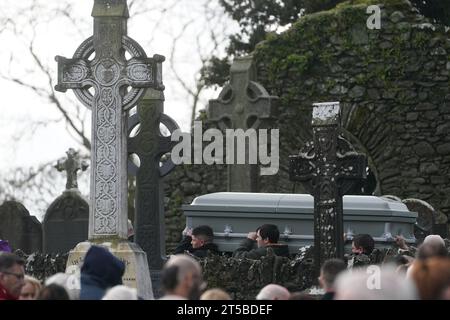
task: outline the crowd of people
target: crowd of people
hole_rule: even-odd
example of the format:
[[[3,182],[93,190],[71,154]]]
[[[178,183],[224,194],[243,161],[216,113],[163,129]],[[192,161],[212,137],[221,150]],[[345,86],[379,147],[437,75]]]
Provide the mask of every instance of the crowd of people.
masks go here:
[[[370,257],[376,249],[374,240],[370,235],[362,234],[353,237],[351,253],[344,259],[330,259],[324,262],[317,280],[322,290],[322,294],[314,296],[307,292],[292,292],[279,284],[271,283],[262,288],[254,298],[258,300],[312,300],[318,297],[324,300],[376,300],[417,299],[450,300],[450,259],[444,240],[438,235],[428,235],[418,247],[408,246],[402,237],[396,237],[398,252],[388,257],[380,264],[372,264]],[[30,276],[25,274],[25,261],[12,252],[7,240],[0,240],[0,300],[141,300],[136,289],[123,285],[122,279],[126,266],[106,248],[94,245],[87,252],[80,270],[80,278],[63,273],[56,274],[46,279],[44,283]],[[201,266],[197,259],[220,253],[214,241],[213,230],[208,226],[199,226],[193,229],[185,229],[183,239],[163,268],[161,278],[161,285],[164,295],[159,299],[166,300],[230,300],[233,298],[222,288],[214,288],[206,290],[206,284],[203,279]],[[259,259],[272,250],[275,255],[289,257],[288,245],[279,243],[279,231],[276,225],[265,224],[250,232],[233,254],[235,258]]]

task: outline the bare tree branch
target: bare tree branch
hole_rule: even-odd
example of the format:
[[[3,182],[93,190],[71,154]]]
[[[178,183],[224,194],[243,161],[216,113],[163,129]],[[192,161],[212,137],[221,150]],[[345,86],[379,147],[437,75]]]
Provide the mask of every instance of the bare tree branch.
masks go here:
[[[84,33],[83,29],[80,26],[80,21],[76,20],[71,12],[72,12],[73,9],[71,4],[67,4],[66,7],[60,10],[57,10],[57,13],[62,15],[70,21],[72,27],[81,35],[85,34]]]
[[[192,110],[191,115],[191,127],[192,127],[195,119],[196,109],[197,111],[197,106],[201,92],[204,87],[204,85],[197,83],[195,89],[191,88],[186,81],[184,81],[177,71],[175,67],[175,55],[177,47],[177,43],[186,31],[189,25],[195,21],[191,19],[182,26],[181,30],[177,36],[173,39],[172,43],[172,47],[169,60],[170,62],[170,67],[174,75],[176,80],[187,93],[189,95],[193,98],[191,109]]]
[[[54,89],[54,85],[52,75],[47,67],[43,64],[41,60],[34,50],[34,39],[32,39],[28,47],[28,51],[39,69],[47,79],[48,86],[41,88],[17,78],[8,77],[1,75],[4,79],[15,82],[20,85],[28,88],[32,90],[42,97],[47,98],[51,102],[52,102],[62,115],[68,126],[72,130],[76,133],[77,140],[81,142],[83,146],[90,150],[91,144],[87,136],[85,135],[83,123],[81,124],[81,128],[74,123],[72,117],[69,113],[63,106],[60,100],[56,96]]]
[[[49,101],[51,106],[61,116],[54,116],[50,119],[27,120],[33,124],[24,126],[24,130],[28,136],[33,135],[40,128],[56,123],[61,119],[64,123],[68,133],[75,141],[90,151],[91,145],[89,139],[90,133],[86,133],[90,111],[69,95],[60,97],[54,90],[56,63],[40,49],[43,37],[42,27],[47,28],[57,19],[62,19],[70,29],[71,34],[78,33],[81,37],[88,29],[83,27],[91,24],[90,17],[79,17],[73,14],[75,3],[63,0],[56,2],[40,0],[30,0],[30,5],[12,20],[4,17],[0,14],[0,32],[15,35],[16,39],[23,42],[27,53],[18,55],[8,46],[1,48],[6,58],[0,72],[0,78],[8,81],[33,92],[39,97]],[[176,88],[181,88],[183,94],[188,96],[191,107],[191,123],[195,118],[197,111],[203,103],[205,88],[198,75],[187,76],[184,68],[180,67],[180,53],[185,53],[186,39],[188,39],[192,64],[200,69],[206,62],[210,54],[220,49],[227,36],[220,34],[225,31],[228,20],[217,4],[217,0],[197,2],[189,2],[185,0],[156,0],[151,2],[147,0],[129,0],[130,22],[146,20],[146,36],[151,44],[161,33],[169,35],[164,40],[164,44],[170,44],[169,70],[175,81],[171,85]],[[33,172],[22,168],[15,168],[8,178],[0,180],[0,200],[10,197],[26,197],[27,193],[39,196],[32,200],[40,206],[48,205],[48,201],[60,191],[55,185],[54,180],[61,180],[49,163],[45,163]],[[174,35],[166,31],[173,27],[180,30]],[[205,20],[198,19],[201,15],[205,15]]]

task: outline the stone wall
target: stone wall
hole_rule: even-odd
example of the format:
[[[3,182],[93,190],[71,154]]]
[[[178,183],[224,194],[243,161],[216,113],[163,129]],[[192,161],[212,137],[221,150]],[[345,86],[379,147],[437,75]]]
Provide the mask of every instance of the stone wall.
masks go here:
[[[288,178],[288,155],[297,153],[300,147],[311,138],[311,106],[313,102],[340,101],[343,112],[343,133],[357,148],[368,156],[370,168],[376,179],[375,195],[392,194],[402,198],[418,198],[429,202],[441,215],[436,223],[444,223],[450,212],[450,82],[450,31],[445,31],[443,26],[431,25],[404,0],[361,0],[341,4],[335,9],[303,17],[287,31],[279,35],[272,35],[253,52],[258,65],[259,80],[270,93],[280,97],[280,113],[277,121],[280,132],[280,170],[276,177],[262,177],[261,192],[303,192],[302,187],[293,185]],[[225,175],[221,167],[195,165],[178,168],[168,179],[167,192],[168,198],[166,216],[168,225],[167,240],[169,251],[180,238],[180,233],[184,226],[179,205],[189,203],[195,196],[226,189]],[[366,7],[372,3],[381,4],[382,22],[380,30],[369,30],[366,25],[367,18]]]
[[[279,36],[274,36],[259,45],[255,53],[260,67],[260,80],[270,92],[281,96],[281,114],[279,120],[282,152],[281,161],[287,163],[288,155],[296,152],[310,129],[311,104],[315,102],[342,101],[344,134],[357,148],[368,155],[370,168],[375,175],[377,182],[376,195],[393,194],[402,198],[415,197],[431,203],[437,210],[446,215],[450,214],[450,182],[448,178],[450,171],[450,76],[450,32],[442,26],[430,24],[411,7],[407,1],[399,0],[371,1],[366,0],[340,4],[336,9],[304,17],[289,30]],[[366,10],[369,3],[383,3],[381,30],[369,30],[366,26],[367,17]],[[279,185],[289,185],[282,175],[284,182]]]
[[[318,285],[313,270],[314,263],[312,246],[307,246],[301,248],[295,256],[290,258],[275,256],[269,251],[268,255],[259,260],[243,259],[239,259],[223,256],[210,256],[205,259],[199,259],[203,269],[203,275],[208,288],[222,288],[230,294],[233,299],[240,300],[245,299],[250,300],[254,299],[259,291],[268,284],[273,283],[279,284],[285,287],[291,292],[309,291],[313,287]],[[352,261],[348,268],[356,268],[365,267],[369,265],[385,265],[389,263],[396,263],[398,248],[394,245],[388,248],[376,249],[369,255],[348,255],[346,258]],[[445,239],[447,251],[450,253],[450,241]],[[413,254],[415,250],[410,250],[407,255]]]
[[[174,249],[181,239],[181,233],[185,226],[185,218],[182,212],[181,206],[185,204],[190,204],[195,197],[204,194],[214,192],[226,191],[226,170],[225,166],[217,165],[210,166],[198,165],[180,165],[168,176],[164,180],[165,190],[165,198],[164,202],[165,212],[166,234],[166,251],[169,255]]]
[[[233,299],[238,300],[254,300],[261,288],[268,284],[273,283],[279,284],[287,288],[292,292],[301,291],[305,290],[313,285],[313,255],[312,246],[301,248],[304,249],[292,259],[276,256],[270,250],[268,255],[259,260],[241,259],[232,258],[225,256],[212,255],[206,259],[200,259],[203,271],[204,280],[206,281],[208,288],[221,288],[230,294]]]

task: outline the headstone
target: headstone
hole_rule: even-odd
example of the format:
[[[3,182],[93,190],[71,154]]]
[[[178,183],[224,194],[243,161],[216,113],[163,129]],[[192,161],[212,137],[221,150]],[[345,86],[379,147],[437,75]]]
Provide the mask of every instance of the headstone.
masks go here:
[[[299,249],[314,244],[314,198],[307,194],[248,193],[220,192],[203,195],[195,198],[191,204],[182,207],[186,220],[186,224],[190,229],[200,225],[210,225],[214,232],[214,242],[218,245],[220,252],[232,252],[237,249],[241,241],[246,238],[249,232],[264,224],[276,224],[280,232],[280,240],[288,245],[291,254],[299,253]],[[343,197],[344,223],[344,231],[354,234],[362,233],[370,234],[375,240],[377,248],[392,248],[395,235],[402,235],[408,244],[415,244],[414,228],[418,213],[409,210],[405,204],[380,197],[372,196],[348,195]],[[347,241],[344,249],[348,253],[351,249],[351,242]]]
[[[219,95],[218,99],[210,100],[207,111],[209,120],[217,124],[222,130],[231,129],[241,129],[245,131],[249,129],[257,130],[267,121],[272,119],[276,114],[276,104],[279,97],[270,96],[264,87],[256,82],[256,69],[254,65],[252,55],[240,58],[236,58],[233,63],[230,70],[230,83],[225,86]],[[246,139],[246,151],[245,158],[246,164],[236,164],[228,165],[228,191],[257,192],[259,188],[258,184],[259,176],[258,165],[254,164],[248,164],[248,156],[249,148],[248,139]]]
[[[9,243],[13,251],[19,249],[28,254],[42,250],[42,228],[40,223],[35,216],[31,216],[28,210],[20,203],[16,201],[5,201],[0,207],[0,239],[7,240]]]
[[[88,203],[82,196],[77,187],[77,172],[80,170],[86,170],[88,166],[86,162],[80,160],[78,152],[71,148],[66,153],[68,158],[59,160],[55,167],[60,171],[66,171],[67,177],[66,190],[49,207],[44,217],[43,224],[43,249],[44,253],[67,253],[72,249],[80,242],[88,240],[89,214],[89,207]]]
[[[137,113],[130,117],[128,126],[130,133],[138,127],[138,133],[128,139],[128,153],[137,155],[139,159],[139,168],[132,161],[129,165],[129,174],[136,175],[135,207],[134,228],[135,236],[134,240],[146,253],[151,273],[154,291],[159,287],[157,280],[166,258],[165,247],[165,233],[163,183],[162,178],[176,167],[170,157],[160,165],[160,158],[170,151],[175,143],[171,141],[171,137],[161,135],[160,124],[164,124],[170,133],[179,128],[175,121],[163,113],[164,105],[164,95],[162,91],[149,88],[144,97],[138,104]]]
[[[312,122],[314,140],[305,145],[300,151],[299,156],[290,156],[290,180],[303,182],[306,189],[314,198],[314,228],[315,270],[317,274],[324,261],[331,258],[344,258],[344,237],[342,196],[357,183],[366,176],[367,159],[364,155],[356,153],[351,144],[340,135],[340,109],[339,102],[314,104]]]
[[[84,41],[76,51],[72,60],[57,56],[58,68],[58,84],[54,89],[64,92],[68,89],[72,89],[79,100],[92,111],[91,190],[89,224],[89,240],[98,244],[108,244],[113,254],[125,260],[127,268],[123,280],[124,284],[137,288],[140,296],[144,298],[153,298],[150,277],[146,255],[136,244],[127,242],[127,120],[126,112],[135,105],[145,93],[145,89],[151,87],[163,91],[162,78],[162,64],[164,57],[157,55],[148,59],[144,51],[137,42],[126,36],[127,20],[129,16],[126,0],[94,0],[92,15],[94,19],[94,36]],[[68,269],[80,262],[90,244],[86,243],[81,243],[69,254]],[[131,59],[125,60],[125,51],[131,55]],[[95,93],[93,97],[88,88],[93,86]],[[93,59],[89,60],[92,53],[96,53]],[[131,87],[127,92],[126,86]]]
[[[401,201],[408,207],[409,210],[417,212],[418,216],[415,227],[415,236],[419,242],[422,242],[425,237],[433,233],[433,228],[435,224],[435,217],[437,214],[435,210],[431,205],[424,201],[419,199],[412,198],[408,198]]]

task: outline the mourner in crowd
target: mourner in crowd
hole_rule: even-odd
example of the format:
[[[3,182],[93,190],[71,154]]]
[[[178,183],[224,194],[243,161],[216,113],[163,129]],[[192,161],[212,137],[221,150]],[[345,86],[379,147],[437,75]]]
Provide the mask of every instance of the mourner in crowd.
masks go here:
[[[211,227],[206,225],[202,225],[194,228],[193,230],[189,229],[185,229],[184,234],[184,238],[175,250],[175,254],[185,253],[186,251],[195,256],[201,258],[207,257],[208,253],[217,254],[218,250],[217,244],[213,243],[214,237],[213,231]]]
[[[31,276],[25,275],[25,279],[24,280],[25,284],[22,288],[20,293],[19,300],[35,300],[38,298],[40,291],[42,288],[40,281]]]
[[[161,278],[161,284],[165,295],[160,300],[198,300],[203,290],[204,284],[202,276],[202,269],[198,261],[196,261],[193,257],[183,254],[178,254],[171,257],[166,263],[163,268]]]
[[[16,300],[19,298],[22,288],[25,284],[24,277],[25,279],[25,272],[24,267],[25,261],[19,257],[15,254],[7,252],[0,252],[0,300]]]
[[[272,250],[275,255],[286,257],[289,257],[289,250],[287,245],[285,244],[278,243],[280,234],[277,226],[272,224],[265,224],[257,228],[256,232],[250,232],[247,237],[247,238],[242,241],[240,245],[234,253],[233,256],[237,258],[259,259],[267,254],[268,250]]]
[[[335,293],[335,289],[334,284],[336,279],[339,274],[347,269],[347,267],[344,261],[340,259],[330,259],[325,261],[321,268],[319,279],[320,286],[324,289],[325,293],[321,300],[333,300]]]

